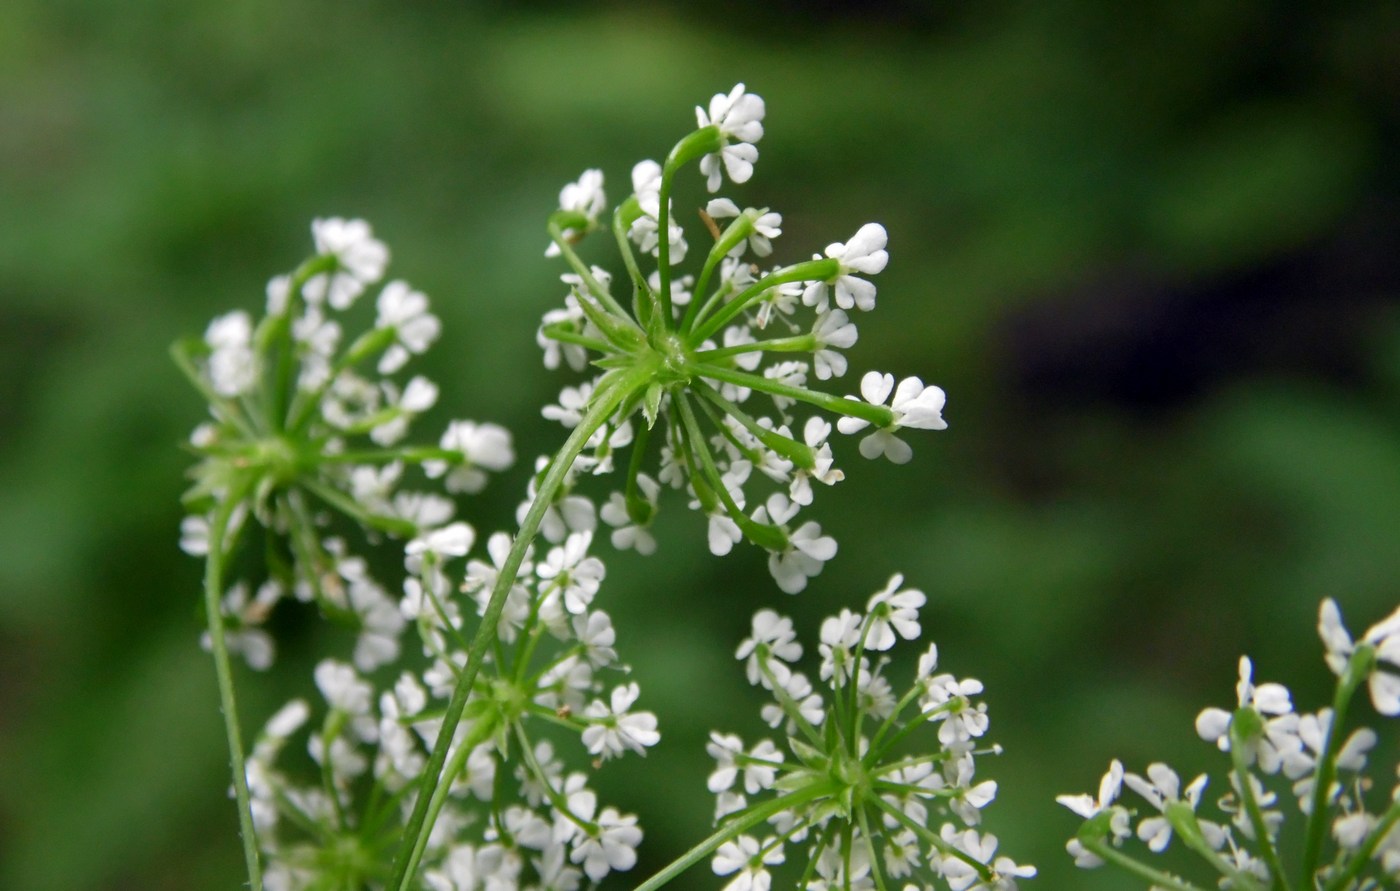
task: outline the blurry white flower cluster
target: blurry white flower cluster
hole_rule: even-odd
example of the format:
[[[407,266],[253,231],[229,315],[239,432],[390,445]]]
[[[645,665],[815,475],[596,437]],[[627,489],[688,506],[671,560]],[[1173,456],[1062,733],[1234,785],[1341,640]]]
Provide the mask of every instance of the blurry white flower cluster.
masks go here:
[[[1204,815],[1209,778],[1204,773],[1183,786],[1178,774],[1164,763],[1150,764],[1144,777],[1127,771],[1115,760],[1101,782],[1098,795],[1063,795],[1057,800],[1086,821],[1068,847],[1077,864],[1088,869],[1111,862],[1157,887],[1183,889],[1206,887],[1169,874],[1121,850],[1134,836],[1156,855],[1166,850],[1175,838],[1205,861],[1212,884],[1236,889],[1317,888],[1329,891],[1361,891],[1394,886],[1400,877],[1400,784],[1389,788],[1367,776],[1368,759],[1379,737],[1364,725],[1346,733],[1345,714],[1355,693],[1365,683],[1377,712],[1390,718],[1400,713],[1400,609],[1368,630],[1358,642],[1343,627],[1338,606],[1330,599],[1322,602],[1318,626],[1327,664],[1339,680],[1333,705],[1313,712],[1296,712],[1289,689],[1278,683],[1255,683],[1251,659],[1240,658],[1234,709],[1206,708],[1196,719],[1197,735],[1230,755],[1231,769],[1221,782],[1214,815]],[[1122,801],[1124,786],[1148,806],[1144,817]],[[1284,833],[1290,822],[1302,823],[1294,833]]]

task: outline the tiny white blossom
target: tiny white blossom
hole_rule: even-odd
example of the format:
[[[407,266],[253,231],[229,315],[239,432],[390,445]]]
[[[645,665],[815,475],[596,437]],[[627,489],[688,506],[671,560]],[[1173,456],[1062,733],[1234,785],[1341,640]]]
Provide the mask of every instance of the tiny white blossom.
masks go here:
[[[834,288],[836,305],[845,311],[855,307],[865,311],[873,310],[875,303],[876,289],[873,284],[852,274],[872,275],[883,271],[888,261],[886,230],[880,224],[870,223],[862,226],[849,242],[830,244],[825,251],[826,257],[840,261],[839,273],[832,280],[811,282],[803,292],[803,303],[824,312],[828,306],[828,286]]]
[[[378,280],[383,274],[389,259],[388,247],[373,237],[369,224],[359,219],[328,218],[312,221],[312,232],[318,255],[335,257],[336,270],[314,276],[303,285],[303,293],[308,301],[315,303],[325,302],[337,310],[346,310],[363,291],[365,286]]]
[[[700,160],[700,171],[705,176],[709,192],[717,191],[722,181],[721,168],[734,183],[744,183],[751,177],[758,152],[754,145],[763,135],[762,121],[765,114],[765,103],[757,95],[746,93],[744,84],[739,83],[727,94],[715,94],[707,110],[696,107],[697,125],[700,129],[714,124],[719,130],[722,147],[719,152],[707,155]]]
[[[613,688],[608,705],[597,699],[584,710],[582,717],[591,723],[583,730],[582,739],[589,752],[607,759],[620,755],[627,748],[645,756],[646,747],[655,745],[661,736],[656,730],[657,719],[651,712],[628,712],[639,695],[639,687],[635,682]]]
[[[587,219],[590,226],[596,225],[601,214],[606,208],[606,198],[604,190],[604,176],[602,171],[597,169],[589,169],[584,171],[578,180],[563,187],[559,196],[559,206],[560,210],[582,214]],[[572,228],[565,228],[562,233],[566,241],[573,241],[583,234]],[[544,253],[548,258],[560,255],[560,247],[552,240]]]
[[[941,414],[945,401],[944,391],[936,386],[925,386],[918,377],[906,378],[895,388],[893,375],[871,371],[864,375],[861,382],[861,395],[870,405],[883,405],[893,392],[890,408],[894,415],[892,423],[887,427],[875,430],[862,439],[859,448],[862,455],[870,460],[882,454],[894,463],[900,464],[907,463],[912,456],[912,448],[893,435],[896,430],[907,428],[942,430],[948,427]],[[837,426],[842,433],[852,434],[869,427],[869,421],[848,416],[838,419]]]

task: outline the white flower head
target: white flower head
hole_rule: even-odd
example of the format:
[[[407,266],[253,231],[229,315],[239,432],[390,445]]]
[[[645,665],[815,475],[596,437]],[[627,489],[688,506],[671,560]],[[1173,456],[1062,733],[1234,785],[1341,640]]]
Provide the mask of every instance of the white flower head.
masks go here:
[[[1380,714],[1389,717],[1400,715],[1400,607],[1386,618],[1369,628],[1360,641],[1374,648],[1376,663],[1368,678],[1368,688],[1373,705]],[[1355,644],[1342,623],[1339,608],[1331,598],[1322,601],[1319,618],[1319,633],[1326,650],[1326,660],[1330,669],[1339,676],[1344,673],[1355,649]],[[1382,665],[1389,666],[1391,670],[1383,670]]]
[[[422,293],[414,290],[405,282],[397,280],[388,283],[378,296],[376,329],[394,328],[395,342],[389,346],[378,363],[378,371],[382,374],[391,374],[402,368],[411,355],[422,355],[440,334],[441,324],[438,318],[430,312],[428,298]]]
[[[325,302],[338,311],[347,309],[368,285],[380,279],[388,263],[389,255],[387,247],[373,237],[369,224],[361,219],[348,220],[334,217],[312,221],[312,232],[318,255],[335,258],[335,270],[311,277],[301,289],[307,300],[313,303]]]
[[[947,425],[941,414],[946,398],[943,390],[936,386],[926,385],[917,377],[905,378],[895,387],[893,374],[871,371],[863,375],[861,383],[861,395],[868,404],[883,406],[893,390],[893,397],[889,406],[895,418],[889,426],[875,430],[862,439],[859,448],[862,455],[870,460],[883,455],[896,464],[907,463],[912,456],[912,448],[894,435],[897,430],[908,428],[940,430],[946,429]],[[837,429],[849,435],[869,427],[869,421],[848,416],[838,419]]]
[[[559,206],[562,211],[578,213],[584,216],[590,228],[597,225],[600,216],[606,208],[606,198],[604,190],[604,176],[601,170],[589,169],[584,171],[578,180],[563,187],[559,196]],[[569,226],[562,231],[565,240],[571,241],[581,237],[583,233]],[[545,251],[548,258],[560,255],[559,246],[552,241]]]
[[[719,130],[721,149],[702,158],[699,165],[710,192],[717,192],[722,182],[722,172],[727,174],[734,183],[745,183],[751,178],[758,153],[755,143],[763,136],[762,120],[765,114],[765,105],[761,97],[746,92],[745,85],[740,82],[727,94],[717,94],[712,97],[708,109],[696,107],[697,126],[702,129],[712,125]]]
[[[872,283],[853,274],[872,275],[883,271],[888,262],[886,229],[878,223],[869,223],[862,226],[848,242],[830,244],[825,251],[826,257],[839,261],[839,271],[832,279],[810,282],[803,293],[803,303],[824,312],[828,307],[829,289],[834,292],[836,306],[846,311],[854,307],[868,312],[875,307],[876,288]]]

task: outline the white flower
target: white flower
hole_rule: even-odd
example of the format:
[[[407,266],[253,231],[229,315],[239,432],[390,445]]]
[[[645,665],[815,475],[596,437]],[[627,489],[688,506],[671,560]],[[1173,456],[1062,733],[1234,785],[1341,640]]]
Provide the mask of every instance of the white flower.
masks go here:
[[[217,393],[229,397],[241,395],[251,390],[256,383],[258,367],[257,358],[252,349],[252,320],[248,313],[240,310],[215,318],[205,332],[205,341],[212,349],[207,365],[210,382]]]
[[[1057,796],[1056,801],[1087,820],[1109,807],[1116,801],[1121,791],[1124,773],[1121,762],[1114,758],[1109,769],[1101,779],[1097,800],[1087,794]]]
[[[643,252],[659,257],[659,234],[660,190],[662,179],[662,167],[654,161],[645,160],[635,165],[632,172],[633,188],[640,207],[643,212],[632,224],[628,234]],[[675,217],[668,206],[668,240],[670,247],[670,261],[672,265],[682,262],[688,248],[683,229],[675,222]]]
[[[582,214],[587,220],[590,227],[595,226],[601,214],[606,208],[606,199],[604,191],[604,176],[601,170],[589,169],[584,171],[578,180],[563,187],[559,196],[559,210]],[[562,233],[566,241],[574,241],[583,234],[571,227],[564,229]],[[544,254],[548,257],[558,256],[560,252],[559,246],[551,241]]]
[[[406,434],[409,423],[417,415],[430,409],[436,403],[439,393],[436,384],[420,375],[412,378],[401,394],[393,384],[386,380],[381,383],[388,405],[387,410],[392,413],[390,419],[373,427],[370,432],[370,438],[379,445],[387,447],[399,441]]]
[[[593,882],[599,882],[611,871],[627,871],[636,864],[636,847],[641,843],[642,831],[637,825],[637,818],[632,815],[622,815],[616,809],[608,807],[597,818],[598,836],[587,836],[576,842],[570,857],[571,862],[582,864],[584,872]]]
[[[705,156],[699,161],[700,172],[707,177],[707,188],[711,193],[717,191],[722,181],[721,166],[734,183],[744,183],[751,177],[758,152],[754,145],[763,135],[762,120],[766,111],[763,100],[756,95],[746,93],[744,84],[739,83],[727,94],[717,94],[712,97],[707,114],[705,109],[696,107],[697,127],[702,128],[713,125],[718,128],[722,147],[719,152]]]
[[[614,491],[600,511],[601,518],[615,528],[609,537],[614,547],[620,550],[634,549],[645,556],[655,552],[657,544],[648,524],[634,523],[628,511],[625,495]],[[660,487],[658,483],[645,473],[637,473],[636,480],[639,495],[650,505],[650,512],[654,515],[658,504]]]
[[[768,564],[770,572],[780,589],[788,593],[797,593],[805,589],[808,579],[820,574],[825,563],[834,557],[837,551],[837,543],[832,537],[822,535],[820,526],[814,521],[808,521],[787,534],[788,542],[785,550],[770,552]],[[753,519],[760,523],[773,522],[780,526],[796,515],[798,507],[780,491],[769,496],[766,503],[755,511]]]
[[[882,272],[888,261],[886,230],[880,224],[870,223],[862,226],[848,243],[833,243],[826,248],[825,253],[828,258],[838,260],[840,264],[839,273],[831,280],[810,282],[803,293],[803,303],[824,312],[828,305],[828,286],[834,287],[836,306],[849,311],[853,306],[864,311],[873,310],[875,303],[876,289],[873,284],[852,274],[872,275]]]
[[[809,469],[800,467],[795,470],[788,494],[793,502],[805,506],[811,504],[813,499],[811,480],[816,480],[826,485],[832,485],[844,479],[844,472],[834,466],[834,457],[830,446],[827,441],[832,429],[830,423],[820,416],[813,416],[804,424],[803,437],[805,444],[815,452],[814,466]]]
[[[1367,630],[1360,641],[1374,648],[1377,662],[1368,679],[1369,692],[1374,706],[1379,713],[1388,717],[1400,715],[1400,608]],[[1330,669],[1339,676],[1343,674],[1356,646],[1342,623],[1340,613],[1335,601],[1329,598],[1322,602],[1319,619],[1319,632],[1327,652],[1325,657]],[[1393,671],[1381,670],[1382,663],[1394,667]]]
[[[858,333],[856,326],[850,322],[845,312],[839,309],[819,314],[812,331],[816,346],[813,358],[815,374],[820,381],[844,375],[848,367],[846,358],[834,349],[847,349],[857,341]]]
[[[390,374],[402,368],[411,355],[422,355],[439,335],[441,328],[439,319],[430,312],[428,299],[423,293],[413,290],[406,282],[395,280],[386,285],[377,300],[377,329],[394,328],[396,341],[385,351],[378,364],[380,374]]]
[[[303,287],[303,293],[308,301],[315,303],[327,302],[336,310],[346,310],[362,292],[365,286],[379,279],[387,266],[389,255],[387,247],[381,242],[373,238],[369,223],[359,219],[328,218],[314,220],[312,224],[313,237],[318,255],[335,257],[336,267],[334,271],[313,276]]]
[[[769,609],[757,611],[752,620],[752,635],[741,642],[736,652],[736,659],[746,660],[746,675],[750,684],[759,684],[772,689],[762,670],[769,657],[788,663],[796,662],[802,656],[802,645],[796,641],[796,634],[791,619],[784,617]]]
[[[1255,686],[1252,680],[1252,662],[1246,657],[1241,657],[1239,664],[1239,680],[1236,688],[1239,707],[1251,709],[1265,717],[1261,735],[1249,740],[1243,751],[1247,763],[1254,763],[1256,759],[1264,773],[1274,774],[1295,753],[1301,751],[1303,745],[1298,736],[1299,718],[1293,711],[1288,689],[1278,683],[1267,683]],[[1230,712],[1214,707],[1201,711],[1196,720],[1197,733],[1206,742],[1214,742],[1221,751],[1229,751],[1231,746],[1229,729],[1234,716]]]
[[[424,556],[432,556],[437,562],[446,558],[466,556],[475,540],[475,533],[471,526],[459,520],[440,529],[431,531],[408,542],[405,546],[406,566],[410,572],[417,574],[421,569]]]
[[[613,646],[616,640],[616,634],[609,617],[604,611],[595,611],[587,614],[574,616],[571,621],[575,636],[584,650],[583,655],[594,668],[604,668],[617,662],[617,654]]]
[[[582,614],[595,596],[605,575],[605,567],[601,560],[587,554],[592,536],[591,532],[577,532],[570,535],[562,546],[551,549],[543,562],[536,566],[536,574],[541,580],[554,583],[554,587],[558,589],[568,612],[575,615]]]
[[[834,680],[837,685],[845,685],[854,668],[852,648],[860,641],[862,616],[843,608],[838,615],[825,618],[820,627],[820,641],[818,649],[822,659],[819,675],[822,680]]]
[[[614,688],[610,696],[610,706],[597,699],[584,710],[582,717],[592,723],[583,729],[582,740],[590,753],[608,759],[622,754],[626,748],[645,756],[645,748],[657,744],[660,735],[656,730],[657,719],[654,714],[647,712],[628,713],[628,711],[639,695],[639,686],[635,682]]]
[[[888,427],[878,429],[863,438],[859,447],[862,456],[872,460],[882,454],[894,463],[900,464],[907,463],[912,456],[912,449],[893,434],[896,430],[907,428],[942,430],[948,427],[941,414],[946,398],[943,390],[936,386],[925,386],[918,377],[905,378],[896,389],[893,375],[870,371],[861,378],[861,393],[867,403],[882,406],[894,391],[890,407],[895,417]],[[837,427],[841,432],[849,435],[865,429],[870,423],[862,419],[847,416],[838,419]]]
[[[400,651],[399,637],[405,626],[405,620],[398,605],[376,584],[366,579],[353,581],[348,590],[349,606],[360,617],[361,627],[354,651],[354,661],[359,670],[368,672],[397,659]]]
[[[351,666],[331,659],[326,659],[319,662],[314,671],[315,683],[329,704],[334,708],[356,716],[368,714],[371,706],[373,690],[368,683],[360,679]]]
[[[726,198],[715,198],[706,205],[706,214],[715,220],[737,217],[743,213],[749,216],[751,230],[747,238],[748,245],[758,257],[768,257],[772,252],[772,240],[781,234],[782,215],[765,209],[750,209],[742,212],[734,202]],[[730,257],[742,256],[744,245],[742,241],[730,251]]]
[[[437,478],[447,473],[444,484],[448,492],[474,494],[485,488],[487,480],[486,471],[501,471],[510,467],[515,459],[510,432],[498,424],[459,420],[450,423],[438,443],[442,449],[457,451],[463,455],[460,462],[451,463],[439,460],[424,461],[422,465],[425,474],[430,478]]]
[[[1146,818],[1139,823],[1137,835],[1155,853],[1159,853],[1167,848],[1173,833],[1171,822],[1165,815],[1167,804],[1185,801],[1194,811],[1207,781],[1205,774],[1200,775],[1185,789],[1183,798],[1178,775],[1164,763],[1153,763],[1148,766],[1146,779],[1130,772],[1124,775],[1124,783],[1147,800],[1164,815]]]
[[[903,574],[893,575],[885,588],[873,596],[867,606],[870,622],[866,645],[870,650],[885,651],[892,647],[897,635],[907,640],[915,640],[919,635],[918,609],[926,603],[925,595],[917,589],[895,590],[903,584]]]
[[[771,875],[765,867],[783,863],[785,859],[782,844],[775,838],[766,839],[761,845],[757,839],[747,835],[741,835],[737,839],[726,842],[720,846],[712,860],[712,871],[721,877],[739,871],[738,875],[724,886],[724,891],[767,891],[771,886]]]

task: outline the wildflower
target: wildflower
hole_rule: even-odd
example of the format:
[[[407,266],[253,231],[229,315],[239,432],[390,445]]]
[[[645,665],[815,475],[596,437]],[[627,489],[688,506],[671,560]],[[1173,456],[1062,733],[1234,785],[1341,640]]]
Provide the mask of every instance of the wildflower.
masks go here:
[[[883,405],[894,389],[894,395],[890,407],[893,414],[891,422],[864,437],[860,444],[860,453],[869,460],[882,454],[894,463],[900,464],[907,463],[912,456],[912,448],[893,435],[895,431],[906,428],[942,430],[947,426],[940,414],[946,398],[942,389],[935,386],[925,386],[918,377],[905,378],[895,390],[893,375],[867,371],[861,382],[861,395],[871,405]],[[866,419],[848,416],[838,420],[837,427],[842,433],[854,434],[870,425]]]
[[[702,129],[713,126],[718,130],[720,149],[700,159],[700,170],[706,177],[707,188],[711,192],[717,191],[722,183],[721,167],[734,183],[745,183],[751,177],[758,152],[754,145],[763,135],[762,120],[766,111],[762,98],[746,92],[743,83],[737,85],[727,94],[716,94],[711,100],[708,110],[696,107],[697,126]]]
[[[373,237],[370,227],[364,220],[316,219],[311,227],[318,254],[333,261],[331,270],[313,275],[302,285],[302,294],[312,303],[326,302],[337,311],[347,309],[368,285],[380,279],[388,262],[389,254],[384,244]]]
[[[855,659],[853,649],[874,636],[876,623],[890,623],[889,617],[845,612],[823,621],[821,691],[789,665],[801,656],[789,622],[767,609],[754,616],[753,635],[736,651],[751,682],[772,692],[773,702],[762,709],[769,726],[786,725],[791,759],[767,739],[748,750],[738,735],[714,732],[706,749],[717,763],[706,784],[717,797],[713,868],[716,875],[732,876],[731,887],[762,887],[769,881],[767,867],[793,857],[812,864],[815,875],[805,887],[824,889],[890,887],[889,879],[908,879],[911,887],[928,887],[938,875],[952,888],[1009,889],[1036,871],[996,853],[996,839],[971,829],[996,793],[996,783],[977,780],[975,760],[984,753],[960,744],[949,746],[942,738],[930,754],[905,751],[935,715],[917,702],[930,666],[923,667],[910,694],[895,696],[883,672],[889,660]],[[779,834],[760,843],[742,829],[760,807]],[[902,578],[898,576],[871,600],[877,608],[896,599]],[[935,817],[948,820],[938,833],[931,830]],[[867,834],[871,823],[886,830],[875,837]],[[742,795],[734,788],[743,776]]]
[[[377,367],[381,374],[390,374],[401,369],[411,356],[424,353],[437,338],[442,327],[437,317],[430,313],[428,299],[423,293],[414,290],[405,282],[395,280],[385,286],[378,299],[376,328],[393,331],[395,341],[383,354]]]

